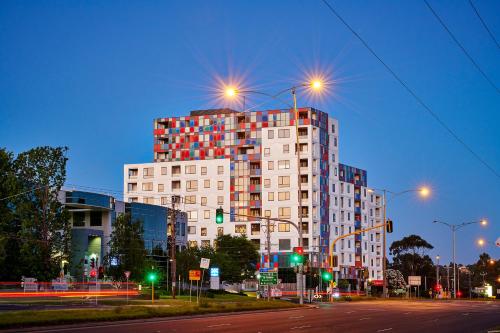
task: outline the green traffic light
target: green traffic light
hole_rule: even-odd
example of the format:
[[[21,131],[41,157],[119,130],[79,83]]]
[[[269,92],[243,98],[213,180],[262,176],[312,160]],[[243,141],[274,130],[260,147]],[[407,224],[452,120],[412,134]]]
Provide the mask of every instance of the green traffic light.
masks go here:
[[[296,264],[303,263],[303,256],[300,255],[296,253],[293,253],[291,256],[291,262]]]
[[[327,271],[324,271],[322,274],[322,279],[326,281],[331,281],[332,279],[333,278],[331,273]]]
[[[216,208],[216,223],[218,224],[222,224],[223,222],[223,210],[222,208],[218,208],[217,210]]]
[[[152,282],[156,281],[157,277],[156,273],[152,273],[154,272],[148,274],[148,279],[151,283]]]

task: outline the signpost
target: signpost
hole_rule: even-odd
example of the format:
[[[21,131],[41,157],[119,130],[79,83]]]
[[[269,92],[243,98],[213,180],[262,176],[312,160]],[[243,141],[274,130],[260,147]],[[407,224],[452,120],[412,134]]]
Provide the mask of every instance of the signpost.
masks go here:
[[[200,270],[189,270],[190,289],[190,303],[191,301],[192,285],[192,281],[196,281],[198,287],[198,282],[200,279],[201,274]],[[198,301],[198,291],[197,293],[197,303]]]
[[[127,306],[129,302],[129,279],[131,272],[129,271],[125,271],[124,274],[126,278],[126,282],[127,294],[126,298],[127,300]]]
[[[421,285],[421,276],[408,276],[408,283],[410,290],[410,299],[411,297],[411,290],[412,286],[415,286],[416,293],[416,297],[418,297],[417,290],[418,287],[418,290]]]
[[[271,285],[276,285],[278,282],[278,273],[275,271],[261,271],[259,272],[260,276],[259,282],[261,286]]]
[[[200,287],[198,291],[198,303],[201,296],[201,293],[203,285],[204,278],[204,274],[205,270],[209,268],[210,264],[210,259],[206,258],[201,258],[200,267],[202,269],[203,269],[201,278]]]
[[[210,289],[217,290],[221,289],[220,288],[220,275],[219,268],[217,267],[211,267],[210,270]]]

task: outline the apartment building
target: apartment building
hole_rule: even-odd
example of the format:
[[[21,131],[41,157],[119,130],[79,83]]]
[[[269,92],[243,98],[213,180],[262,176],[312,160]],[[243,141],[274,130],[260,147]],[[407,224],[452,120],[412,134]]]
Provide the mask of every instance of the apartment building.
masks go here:
[[[352,170],[338,162],[338,122],[323,112],[312,108],[300,108],[298,114],[298,148],[293,110],[268,110],[243,113],[228,109],[194,111],[188,116],[181,117],[159,118],[154,121],[154,163],[126,164],[124,168],[124,183],[125,201],[169,206],[174,203],[188,214],[188,245],[193,246],[203,246],[214,245],[214,239],[220,234],[244,235],[260,246],[261,252],[265,254],[265,221],[261,221],[260,216],[284,219],[299,224],[299,210],[298,206],[299,186],[298,170],[300,166],[300,195],[302,206],[303,246],[315,267],[327,264],[330,241],[343,231],[347,233],[349,228],[361,228],[363,212],[367,215],[365,223],[372,223],[368,216],[376,201],[371,202],[372,194],[360,195],[367,189],[366,172],[358,169],[361,173],[350,176],[347,171]],[[373,277],[377,279],[380,268],[371,250],[371,235],[363,235],[361,240],[352,240],[352,246],[345,245],[342,253],[337,245],[335,250],[344,260],[339,261],[339,269],[346,267],[366,267],[373,262]],[[271,261],[280,267],[289,266],[288,254],[298,243],[298,232],[291,224],[277,222],[271,225]],[[219,206],[229,213],[222,224],[215,224],[215,210]],[[352,276],[352,270],[342,271],[346,278]],[[373,235],[373,244],[380,244],[380,240]],[[300,153],[300,162],[297,157],[297,149]],[[238,215],[247,215],[256,217],[243,217]],[[338,234],[334,233],[336,226]]]

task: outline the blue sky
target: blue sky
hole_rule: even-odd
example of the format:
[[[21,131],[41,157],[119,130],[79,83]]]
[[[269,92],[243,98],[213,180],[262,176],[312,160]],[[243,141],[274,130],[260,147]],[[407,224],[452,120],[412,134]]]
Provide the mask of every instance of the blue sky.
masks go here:
[[[451,236],[445,226],[431,225],[434,218],[457,224],[486,217],[492,222],[486,230],[472,225],[458,233],[458,259],[462,262],[474,262],[481,251],[473,243],[480,235],[493,242],[500,234],[500,180],[476,160],[432,119],[359,42],[327,9],[321,1],[294,1],[1,1],[0,7],[0,144],[17,153],[38,145],[69,145],[68,183],[121,191],[123,163],[152,162],[152,124],[154,118],[187,114],[190,110],[234,105],[216,98],[213,91],[221,81],[241,82],[242,86],[273,93],[303,80],[313,73],[327,73],[330,80],[329,93],[318,99],[299,94],[299,104],[317,107],[340,120],[340,160],[367,170],[370,186],[398,191],[429,184],[433,190],[432,199],[423,201],[410,194],[396,198],[389,205],[389,215],[395,222],[395,230],[388,242],[412,233],[419,234],[436,247],[431,253],[447,260],[451,254]],[[500,171],[500,96],[484,79],[441,27],[422,1],[336,1],[331,3],[377,52],[451,128],[495,169]],[[489,77],[500,86],[500,51],[489,37],[467,1],[435,1],[431,4]],[[500,39],[500,1],[475,0],[476,6],[496,37]],[[259,105],[263,108],[283,107],[278,102],[250,97],[246,105]],[[487,251],[498,258],[500,251],[490,246]]]

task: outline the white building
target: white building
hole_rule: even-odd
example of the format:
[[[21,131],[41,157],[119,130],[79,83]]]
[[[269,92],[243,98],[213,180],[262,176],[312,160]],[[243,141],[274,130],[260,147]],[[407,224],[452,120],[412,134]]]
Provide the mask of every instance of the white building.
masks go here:
[[[215,209],[219,207],[232,214],[270,217],[286,219],[298,224],[298,164],[295,150],[296,134],[293,110],[273,110],[242,113],[227,109],[192,111],[190,116],[156,119],[154,125],[154,163],[128,164],[124,166],[124,184],[125,200],[171,206],[174,196],[180,196],[180,207],[188,214],[188,243],[192,246],[214,245],[213,240],[220,234],[245,235],[260,246],[261,252],[265,253],[265,221],[232,215],[225,215],[223,224],[215,224]],[[300,108],[299,113],[299,124],[303,242],[304,249],[309,255],[313,266],[327,266],[329,249],[332,240],[340,235],[380,222],[375,215],[380,213],[380,197],[367,191],[365,171],[338,163],[338,122],[323,112],[312,108]],[[381,279],[381,229],[358,237],[353,236],[337,243],[335,251],[338,256],[340,278],[355,278],[355,273],[367,267],[372,279]],[[289,266],[288,254],[298,243],[298,232],[292,225],[274,222],[271,234],[271,262],[280,267]]]

